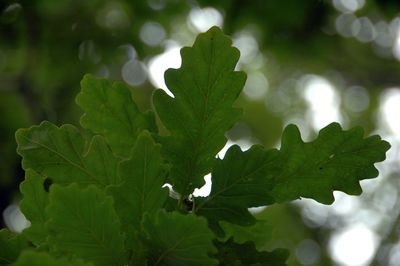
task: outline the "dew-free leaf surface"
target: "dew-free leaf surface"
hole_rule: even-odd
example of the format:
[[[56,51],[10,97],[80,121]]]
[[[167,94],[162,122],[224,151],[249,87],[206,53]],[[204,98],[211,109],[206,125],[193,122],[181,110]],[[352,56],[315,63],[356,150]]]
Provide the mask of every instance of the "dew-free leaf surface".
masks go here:
[[[91,75],[86,75],[81,82],[81,90],[76,99],[77,104],[86,112],[81,118],[80,122],[83,127],[103,136],[107,139],[113,150],[118,156],[127,157],[137,138],[141,131],[146,129],[152,132],[157,132],[156,128],[154,116],[153,112],[141,113],[133,100],[128,86],[121,82],[112,82],[106,79],[97,79]]]
[[[25,250],[20,256],[13,266],[93,266],[93,264],[91,263],[86,263],[79,259],[56,258],[53,257],[47,253],[32,251],[34,250]]]
[[[47,220],[46,210],[45,210],[49,202],[48,198],[48,194],[45,190],[45,186],[44,185],[46,178],[29,169],[26,172],[25,176],[25,180],[21,183],[20,188],[21,193],[23,194],[23,198],[19,205],[21,210],[24,214],[26,218],[30,221],[30,226],[24,230],[24,235],[31,241],[38,246],[45,242],[48,233],[46,229],[45,224]]]
[[[119,219],[113,207],[113,201],[111,197],[106,195],[98,188],[94,186],[90,186],[84,189],[80,188],[75,183],[67,187],[56,185],[51,186],[49,198],[50,203],[47,209],[47,214],[49,218],[48,229],[50,234],[49,239],[49,243],[59,251],[74,255],[96,265],[125,265],[126,261],[126,257],[124,245],[124,237],[121,232]]]
[[[196,203],[195,208],[196,213],[204,216],[208,218],[210,227],[219,234],[223,234],[217,222],[223,220],[232,223],[244,226],[248,226],[255,223],[255,218],[249,213],[248,208],[258,206],[266,205],[275,201],[270,195],[270,191],[273,186],[273,180],[268,171],[268,166],[272,165],[277,158],[277,151],[265,151],[262,147],[257,145],[243,153],[238,145],[234,145],[227,151],[223,160],[219,159],[214,168],[212,174],[212,187],[210,195],[204,198],[200,197],[195,199]]]
[[[166,84],[175,97],[170,97],[163,90],[158,90],[154,93],[153,102],[161,121],[171,134],[160,139],[165,156],[172,165],[172,168],[169,181],[174,185],[174,189],[185,197],[189,195],[196,187],[200,187],[204,184],[203,176],[210,171],[214,163],[216,154],[222,149],[226,142],[225,133],[238,119],[241,113],[239,109],[232,107],[233,102],[235,101],[243,87],[246,77],[244,72],[233,71],[239,58],[239,51],[233,47],[230,38],[224,35],[220,29],[214,27],[205,33],[199,35],[192,47],[186,47],[181,50],[182,64],[179,69],[168,69],[165,73]]]
[[[249,241],[242,244],[235,243],[232,238],[231,238],[224,242],[216,240],[214,242],[219,252],[215,256],[220,262],[217,266],[250,266],[254,265],[261,266],[283,266],[287,265],[286,261],[289,255],[287,250],[279,249],[275,250],[271,252],[263,251],[258,251],[255,247],[254,243]]]
[[[233,241],[238,244],[242,244],[250,240],[254,243],[257,248],[261,247],[265,248],[266,239],[270,239],[273,237],[275,228],[274,228],[267,216],[268,220],[264,219],[258,219],[254,225],[250,226],[242,226],[235,224],[227,222],[221,221],[220,225],[223,230],[225,234],[225,238],[220,238],[219,241],[225,241],[229,239],[229,238],[233,238]]]
[[[38,126],[33,126],[27,129],[21,129],[17,131],[16,138],[18,145],[17,152],[23,157],[22,164],[24,169],[32,169],[39,173],[52,179],[54,183],[65,184],[69,184],[75,182],[79,184],[86,185],[93,184],[102,187],[113,184],[119,184],[119,179],[117,175],[117,166],[119,159],[115,158],[109,146],[105,143],[104,138],[100,136],[95,136],[88,144],[77,128],[71,125],[65,125],[58,127],[48,122],[43,122]]]
[[[149,132],[144,131],[138,138],[136,143],[131,153],[131,158],[120,163],[119,170],[119,174],[123,183],[116,187],[110,187],[109,192],[113,197],[116,210],[119,215],[123,227],[127,235],[127,238],[131,245],[134,245],[134,236],[141,228],[142,217],[146,213],[151,215],[162,208],[168,196],[168,191],[161,188],[165,182],[167,166],[165,164],[160,152],[161,146],[155,143],[151,137]]]
[[[185,266],[189,265],[193,266],[216,265],[217,261],[207,255],[216,252],[212,242],[214,236],[212,232],[208,229],[206,219],[192,215],[183,215],[176,212],[168,213],[161,211],[155,216],[148,218],[144,224],[147,236],[147,241],[149,249],[149,265],[156,266]]]
[[[345,131],[336,123],[332,123],[320,131],[318,137],[312,142],[304,143],[296,126],[290,124],[283,132],[281,150],[265,150],[262,146],[256,145],[244,152],[237,146],[232,146],[227,152],[223,160],[218,160],[212,172],[212,187],[210,195],[205,198],[197,198],[195,213],[207,217],[211,226],[216,232],[222,233],[217,221],[222,220],[241,225],[250,225],[255,223],[253,216],[248,212],[248,208],[268,205],[277,202],[285,202],[302,197],[312,198],[324,204],[329,204],[333,202],[333,190],[339,190],[351,195],[358,195],[362,192],[359,181],[364,179],[376,177],[379,173],[373,164],[384,160],[386,151],[390,148],[388,143],[375,136],[365,138],[362,128],[355,128]]]
[[[0,232],[0,265],[9,265],[13,263],[17,258],[21,252],[23,250],[29,246],[29,242],[25,239],[23,235],[13,233],[6,229],[1,229]]]
[[[364,179],[368,179],[377,177],[379,172],[373,164],[385,160],[390,144],[376,135],[364,138],[364,130],[360,127],[356,127],[349,130],[343,130],[338,123],[333,123],[320,130],[317,138],[313,141],[308,143],[304,143],[301,138],[298,128],[294,125],[289,125],[283,133],[279,159],[277,167],[271,170],[274,172],[274,188],[271,196],[278,202],[285,202],[302,197],[315,199],[317,201],[326,204],[330,204],[334,202],[333,191],[335,190],[342,191],[350,195],[360,195],[362,192],[359,181]]]
[[[379,173],[373,164],[384,160],[390,145],[378,136],[365,137],[362,128],[344,130],[335,122],[322,129],[314,141],[304,143],[296,126],[290,125],[284,130],[280,149],[269,149],[257,144],[244,152],[237,145],[230,148],[223,159],[216,158],[217,153],[224,147],[226,140],[225,134],[239,118],[241,111],[233,106],[245,82],[246,74],[235,70],[239,57],[239,52],[219,28],[214,27],[198,36],[193,46],[181,49],[182,65],[179,69],[169,69],[165,74],[165,81],[173,96],[169,96],[160,89],[153,94],[153,104],[164,127],[161,136],[157,131],[152,113],[143,113],[139,111],[131,95],[129,86],[88,75],[82,80],[82,90],[75,100],[86,113],[80,118],[84,131],[71,125],[56,126],[48,122],[17,131],[18,153],[23,157],[22,164],[27,176],[20,187],[24,197],[20,205],[23,212],[33,225],[18,236],[4,230],[0,231],[0,263],[13,263],[30,240],[34,244],[18,258],[18,265],[82,265],[89,262],[94,265],[185,266],[263,266],[284,266],[289,253],[281,250],[263,250],[267,246],[276,248],[274,232],[281,230],[277,224],[292,224],[292,215],[274,215],[272,204],[288,202],[302,197],[311,198],[326,204],[333,203],[333,190],[339,190],[352,195],[361,194],[360,180],[376,177]],[[210,196],[193,198],[193,190],[203,185],[203,177],[210,172],[213,177]],[[250,213],[249,208],[268,205],[262,216]],[[163,187],[167,182],[173,187],[168,192]],[[285,226],[285,230],[295,234],[296,230]]]

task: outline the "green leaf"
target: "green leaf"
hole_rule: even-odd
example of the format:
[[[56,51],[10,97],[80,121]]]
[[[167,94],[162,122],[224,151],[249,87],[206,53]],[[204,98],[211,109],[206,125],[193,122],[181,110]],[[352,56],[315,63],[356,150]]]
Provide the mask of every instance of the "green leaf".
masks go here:
[[[283,133],[281,150],[264,150],[262,146],[255,145],[243,153],[238,146],[232,146],[227,152],[223,160],[218,160],[212,173],[212,187],[210,195],[205,198],[196,198],[195,212],[208,218],[210,226],[217,234],[222,235],[222,230],[217,223],[222,220],[241,225],[253,225],[255,221],[246,208],[268,205],[277,202],[284,202],[303,197],[312,198],[322,203],[328,204],[333,202],[333,190],[340,190],[352,195],[359,195],[362,191],[358,181],[364,179],[376,177],[378,172],[373,163],[385,160],[385,154],[390,146],[386,141],[382,141],[379,136],[373,136],[363,139],[363,129],[357,127],[347,131],[342,130],[337,123],[332,123],[320,131],[318,138],[312,142],[304,143],[296,126],[290,124]]]
[[[89,129],[95,133],[100,134],[106,138],[113,150],[118,156],[127,157],[137,138],[141,131],[146,129],[152,132],[157,132],[156,128],[154,114],[150,112],[144,114],[139,111],[137,106],[133,100],[129,89],[127,85],[121,82],[112,82],[106,79],[97,79],[90,75],[86,75],[81,82],[82,89],[76,99],[77,104],[86,112],[81,118],[80,122],[83,127]]]
[[[223,240],[227,240],[232,237],[235,243],[242,244],[245,242],[250,241],[254,242],[256,247],[264,247],[266,242],[273,237],[273,233],[275,229],[269,220],[269,216],[266,221],[266,219],[261,220],[257,219],[256,223],[251,226],[242,226],[222,221],[221,220],[220,225],[224,231],[226,236]]]
[[[209,173],[214,163],[216,154],[222,149],[226,142],[225,133],[238,119],[242,111],[231,106],[238,96],[245,82],[246,76],[244,72],[233,71],[239,57],[239,52],[236,48],[232,47],[230,38],[224,35],[216,26],[205,33],[199,35],[192,48],[186,47],[181,50],[182,66],[178,69],[168,69],[165,73],[165,81],[174,98],[170,97],[163,90],[158,90],[154,93],[153,101],[158,114],[165,127],[170,131],[170,135],[160,139],[165,157],[173,164],[170,182],[174,185],[174,189],[185,197],[192,193],[193,189],[204,184],[203,176]]]
[[[390,144],[376,135],[364,139],[364,133],[362,127],[356,127],[349,130],[342,130],[338,123],[332,123],[320,131],[316,140],[308,143],[304,143],[301,138],[300,133],[297,127],[293,125],[289,125],[285,130],[282,137],[282,141],[278,163],[271,171],[274,172],[275,185],[271,194],[279,202],[290,201],[301,197],[312,198],[324,204],[330,204],[334,202],[333,191],[338,190],[351,195],[358,195],[363,192],[359,184],[360,180],[373,178],[378,176],[378,170],[374,167],[374,163],[384,161],[386,152],[390,147]]]
[[[273,178],[268,170],[273,167],[278,155],[277,150],[265,151],[262,146],[256,145],[251,147],[248,151],[242,152],[239,146],[233,145],[227,152],[223,160],[218,160],[212,172],[212,188],[209,196],[204,198],[200,197],[195,199],[195,212],[208,218],[210,227],[219,235],[223,235],[222,230],[218,224],[218,221],[224,220],[238,225],[247,226],[254,224],[256,219],[249,213],[248,208],[270,204],[275,201],[270,195],[270,190],[274,187]]]
[[[43,122],[38,126],[33,126],[27,129],[21,129],[17,131],[16,136],[18,147],[17,151],[23,158],[22,164],[25,170],[32,169],[42,175],[50,177],[55,183],[64,184],[69,184],[73,182],[84,185],[94,184],[100,187],[104,187],[111,184],[119,184],[119,179],[117,175],[117,165],[119,160],[115,158],[109,147],[101,136],[94,136],[87,148],[85,140],[78,130],[78,129],[71,125],[65,125],[58,127],[48,122]]]
[[[27,219],[30,221],[31,225],[23,231],[23,234],[31,241],[38,246],[45,242],[48,233],[45,227],[45,224],[47,220],[46,210],[45,209],[47,206],[49,201],[48,198],[48,193],[45,191],[44,184],[46,178],[38,174],[32,170],[28,169],[25,175],[25,180],[21,183],[20,188],[21,193],[23,194],[23,198],[19,205],[21,210]]]
[[[91,263],[86,263],[79,259],[55,258],[46,253],[33,251],[34,250],[27,250],[23,252],[22,253],[18,259],[13,266],[87,266],[94,265]]]
[[[148,218],[144,225],[147,235],[147,241],[149,253],[148,258],[149,265],[156,266],[193,266],[216,265],[217,261],[209,257],[208,254],[216,252],[212,242],[214,236],[207,226],[206,219],[192,215],[185,215],[175,212],[168,213],[160,211],[157,216]]]
[[[161,189],[165,182],[166,172],[167,168],[162,157],[160,152],[161,146],[155,143],[151,137],[149,132],[144,131],[138,138],[136,143],[131,153],[131,158],[120,163],[119,170],[119,174],[122,180],[122,184],[116,187],[110,187],[109,191],[113,197],[116,210],[120,218],[124,230],[127,234],[127,241],[132,243],[136,231],[140,231],[142,219],[145,213],[152,214],[162,208],[168,196],[168,189]]]
[[[16,260],[19,255],[21,251],[29,246],[28,241],[20,234],[16,234],[12,233],[6,229],[1,229],[0,232],[0,265],[8,265],[12,263]]]
[[[234,242],[232,237],[225,242],[215,240],[214,243],[218,250],[218,252],[215,256],[220,262],[217,266],[251,266],[255,265],[260,266],[282,266],[287,265],[286,263],[289,253],[287,250],[282,249],[278,249],[271,252],[263,251],[257,251],[253,242],[249,241],[242,244],[238,244]]]
[[[124,238],[120,231],[120,226],[119,219],[113,207],[113,201],[111,197],[106,195],[98,188],[94,186],[90,186],[85,189],[80,188],[75,183],[67,187],[63,187],[58,185],[53,185],[50,189],[50,203],[47,209],[49,219],[48,226],[50,234],[48,241],[52,245],[59,251],[75,255],[87,261],[91,261],[96,265],[124,265],[125,261],[124,246]]]

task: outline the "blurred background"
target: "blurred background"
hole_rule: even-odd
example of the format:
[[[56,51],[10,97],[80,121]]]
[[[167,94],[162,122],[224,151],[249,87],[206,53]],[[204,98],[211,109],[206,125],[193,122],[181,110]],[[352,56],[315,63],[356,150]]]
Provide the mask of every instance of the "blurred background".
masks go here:
[[[238,69],[248,72],[247,82],[237,104],[244,109],[244,117],[227,135],[229,139],[227,147],[235,143],[245,149],[255,142],[269,147],[279,147],[280,136],[285,125],[295,122],[301,130],[304,140],[312,140],[321,128],[334,121],[340,122],[344,128],[362,125],[367,135],[379,134],[392,144],[386,162],[378,164],[380,176],[376,179],[362,181],[363,195],[355,198],[335,191],[335,204],[328,206],[305,199],[286,204],[254,209],[254,213],[263,222],[246,232],[230,227],[241,237],[253,237],[259,249],[286,248],[291,250],[289,265],[400,265],[400,117],[400,0],[251,0],[196,0],[179,1],[175,0],[96,0],[90,1],[68,0],[36,0],[14,1],[1,0],[0,5],[0,195],[1,227],[8,226],[11,230],[19,231],[27,225],[17,207],[20,198],[18,187],[24,176],[16,150],[14,134],[18,128],[30,126],[48,120],[58,125],[65,123],[78,124],[81,111],[73,101],[84,73],[123,81],[132,86],[132,95],[142,110],[151,108],[151,93],[156,88],[166,89],[162,74],[167,68],[180,66],[179,48],[192,44],[197,34],[216,24],[233,38],[233,44],[242,51]],[[196,193],[207,193],[208,186]]]

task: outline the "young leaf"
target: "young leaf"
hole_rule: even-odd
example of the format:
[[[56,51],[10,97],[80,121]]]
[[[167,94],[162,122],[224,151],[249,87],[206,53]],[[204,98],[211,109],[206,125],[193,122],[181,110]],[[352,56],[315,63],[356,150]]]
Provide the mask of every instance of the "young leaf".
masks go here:
[[[122,226],[127,234],[127,241],[132,246],[132,242],[136,231],[140,231],[142,219],[145,213],[152,214],[162,208],[168,196],[168,190],[161,188],[165,181],[167,167],[163,162],[160,151],[160,145],[154,143],[149,132],[144,131],[138,138],[129,159],[122,162],[119,167],[119,174],[122,180],[122,184],[116,187],[110,187],[108,192],[113,196],[115,208],[121,219]]]
[[[216,265],[217,261],[209,257],[207,253],[215,253],[215,248],[212,243],[213,236],[212,232],[208,229],[206,221],[203,218],[192,215],[184,215],[176,212],[168,213],[160,211],[157,216],[148,217],[144,225],[147,235],[147,243],[149,252],[148,259],[149,265],[156,266],[193,266]]]
[[[120,231],[120,226],[119,219],[113,207],[113,201],[111,197],[106,195],[98,188],[94,186],[90,186],[85,189],[81,189],[75,183],[67,187],[63,187],[58,185],[53,185],[50,190],[50,203],[47,209],[49,220],[48,224],[49,236],[48,242],[59,251],[75,255],[87,261],[93,262],[96,265],[123,265],[126,261],[124,246],[124,238]]]
[[[329,204],[333,202],[333,190],[340,190],[352,195],[357,195],[362,192],[359,184],[359,180],[376,177],[378,172],[373,163],[385,160],[385,154],[390,146],[386,141],[382,141],[377,135],[363,139],[363,130],[357,127],[344,132],[337,123],[332,123],[320,131],[318,138],[310,143],[304,143],[296,126],[290,125],[283,132],[281,150],[270,150],[266,151],[260,146],[254,146],[243,153],[238,146],[231,147],[227,152],[223,160],[219,160],[212,172],[213,183],[210,195],[205,198],[196,198],[195,212],[208,218],[210,226],[217,234],[223,233],[217,222],[222,220],[241,225],[254,224],[254,219],[247,210],[247,208],[288,201],[302,197],[312,198],[322,203]]]
[[[15,261],[21,252],[23,250],[29,246],[28,241],[20,234],[16,234],[12,233],[6,229],[1,229],[0,232],[0,265],[9,265]]]
[[[34,250],[25,250],[20,256],[13,266],[90,266],[94,264],[90,263],[86,263],[79,259],[55,258],[46,253],[33,251]]]
[[[233,265],[242,266],[249,266],[253,265],[262,266],[284,266],[289,254],[287,250],[282,249],[278,249],[271,252],[263,251],[257,251],[255,247],[254,243],[249,241],[242,244],[238,244],[234,242],[232,237],[225,242],[215,240],[214,243],[218,250],[218,252],[215,256],[220,262],[217,266],[229,266]]]
[[[86,75],[81,82],[82,89],[76,99],[77,104],[86,112],[81,118],[80,122],[83,127],[89,129],[95,133],[100,134],[107,139],[112,149],[118,156],[127,157],[136,140],[141,131],[146,129],[152,132],[156,132],[156,128],[154,114],[150,112],[144,114],[139,111],[137,106],[133,100],[131,94],[127,85],[121,82],[112,82],[106,79],[97,79],[90,75]]]
[[[31,128],[18,130],[16,134],[16,138],[18,145],[17,151],[23,158],[22,164],[25,169],[32,169],[39,173],[49,177],[56,183],[63,184],[69,184],[74,182],[86,185],[93,184],[102,187],[112,184],[119,184],[119,179],[117,175],[117,164],[119,160],[115,158],[112,152],[101,136],[94,136],[87,151],[85,151],[85,139],[73,125],[64,125],[59,128],[48,122],[43,122],[38,126],[32,126]]]
[[[161,139],[165,156],[173,165],[170,182],[174,185],[174,189],[185,197],[189,195],[195,188],[204,185],[203,176],[209,172],[215,160],[215,156],[226,143],[225,133],[237,120],[240,115],[241,111],[231,106],[238,96],[244,84],[246,77],[243,72],[233,71],[239,57],[239,52],[236,48],[232,47],[230,38],[224,35],[216,26],[205,33],[199,35],[192,48],[186,47],[181,50],[182,66],[178,69],[168,69],[165,73],[165,81],[170,90],[174,95],[174,99],[161,90],[154,92],[153,102],[159,116],[166,128],[170,131],[170,135]]]
[[[46,178],[41,176],[32,170],[28,169],[25,175],[25,180],[21,183],[20,188],[21,193],[23,194],[23,198],[19,205],[21,210],[27,219],[30,221],[31,225],[23,231],[23,234],[31,241],[38,246],[46,241],[47,233],[45,226],[47,219],[45,208],[47,207],[49,201],[48,198],[48,194],[45,190],[44,183]]]

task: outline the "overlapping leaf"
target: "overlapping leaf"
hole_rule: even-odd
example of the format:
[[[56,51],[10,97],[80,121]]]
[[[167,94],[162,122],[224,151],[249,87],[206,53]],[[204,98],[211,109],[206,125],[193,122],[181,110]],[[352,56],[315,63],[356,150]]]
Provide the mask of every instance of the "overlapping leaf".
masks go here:
[[[24,230],[24,235],[31,241],[36,245],[40,245],[45,242],[47,235],[48,235],[45,226],[47,219],[45,208],[47,207],[49,201],[48,198],[48,194],[45,190],[44,183],[46,178],[41,176],[33,171],[30,169],[26,171],[24,183],[23,181],[20,186],[20,190],[23,195],[23,199],[20,203],[20,208],[26,218],[30,221],[31,225]]]
[[[17,258],[22,251],[24,249],[28,247],[29,245],[28,241],[21,235],[12,233],[6,229],[1,229],[0,232],[0,265],[9,265],[13,263]]]
[[[25,250],[20,256],[13,266],[90,266],[94,264],[90,263],[86,263],[79,259],[56,258],[55,258],[50,255],[46,253],[33,251],[34,250]]]
[[[147,242],[149,251],[148,258],[148,265],[157,266],[202,266],[207,265],[211,266],[218,263],[207,255],[215,252],[215,248],[212,243],[213,233],[208,229],[206,221],[203,218],[192,215],[183,215],[176,212],[169,213],[159,212],[157,216],[149,217],[144,224],[147,235]]]
[[[26,237],[39,247],[45,242],[57,256],[66,254],[68,258],[52,257],[48,254],[28,251],[21,254],[16,265],[113,265],[192,266],[215,265],[285,265],[287,253],[281,250],[270,252],[255,249],[255,242],[260,243],[268,236],[264,225],[243,228],[256,222],[248,208],[306,197],[325,203],[333,202],[332,190],[340,190],[350,194],[361,194],[359,180],[375,177],[378,173],[373,164],[383,160],[390,145],[376,136],[365,138],[360,127],[344,132],[336,122],[321,130],[315,142],[303,143],[297,128],[291,124],[285,129],[280,150],[266,150],[260,146],[254,146],[243,153],[237,145],[230,148],[222,161],[214,157],[226,142],[225,132],[234,124],[241,112],[232,106],[245,83],[245,73],[234,71],[239,55],[238,49],[232,47],[230,39],[214,26],[206,33],[199,35],[192,47],[181,49],[182,65],[180,69],[170,69],[165,73],[166,84],[174,96],[170,97],[160,89],[154,93],[154,104],[163,123],[170,134],[157,139],[162,145],[155,144],[151,136],[156,130],[153,113],[140,113],[126,85],[86,76],[82,82],[82,91],[76,100],[85,112],[81,119],[82,126],[97,134],[89,143],[74,126],[66,125],[59,128],[47,122],[17,132],[18,152],[23,158],[23,166],[26,171],[26,179],[21,185],[21,191],[25,195],[20,207],[32,224],[23,234],[15,235],[5,230],[0,230],[0,264],[13,263],[28,244]],[[212,171],[212,190],[208,197],[194,199],[192,213],[182,214],[176,211],[193,190],[203,184],[203,176]],[[162,189],[168,170],[160,152],[172,166],[168,180],[183,197],[166,203],[167,192]],[[49,177],[55,183],[47,193],[44,183]],[[215,234],[222,236],[226,230],[227,238],[213,241]],[[121,230],[127,234],[127,242]]]
[[[203,185],[203,176],[211,170],[216,155],[226,142],[225,133],[237,120],[242,111],[232,107],[233,103],[238,96],[245,82],[245,73],[234,71],[234,69],[239,57],[239,51],[231,46],[231,39],[224,35],[216,26],[205,33],[199,35],[192,48],[185,47],[181,50],[182,62],[181,68],[167,70],[165,74],[165,81],[170,91],[174,94],[174,99],[161,90],[156,91],[153,98],[154,104],[159,116],[166,128],[170,131],[170,135],[161,139],[166,157],[173,164],[170,182],[174,185],[174,189],[185,196],[189,195],[195,188]]]
[[[281,150],[270,150],[266,151],[260,146],[254,146],[243,153],[238,146],[231,147],[226,154],[224,159],[218,162],[212,172],[212,189],[209,197],[196,199],[196,213],[206,216],[209,220],[210,226],[218,233],[222,232],[217,222],[222,220],[241,225],[251,224],[255,221],[246,208],[267,205],[274,202],[283,202],[292,200],[302,197],[312,198],[322,203],[328,204],[333,202],[333,190],[340,190],[352,195],[357,195],[361,193],[360,180],[377,176],[378,172],[373,163],[385,160],[385,153],[390,146],[378,136],[363,138],[363,130],[357,127],[344,132],[337,123],[333,123],[320,131],[318,138],[310,143],[304,143],[296,126],[289,125],[283,133]]]
[[[273,236],[275,230],[274,225],[271,224],[269,217],[265,219],[258,219],[258,216],[255,224],[251,226],[242,226],[235,224],[227,222],[222,221],[219,223],[221,227],[225,233],[225,238],[221,238],[218,240],[227,240],[232,237],[235,243],[242,244],[248,241],[252,241],[255,244],[256,248],[262,247],[263,249],[265,246],[266,240],[270,240]]]
[[[129,155],[138,135],[145,129],[156,133],[156,127],[153,113],[149,112],[144,114],[139,111],[137,106],[133,100],[131,94],[127,85],[121,82],[112,82],[106,79],[97,79],[90,75],[86,75],[83,79],[81,83],[82,90],[78,95],[76,99],[77,104],[86,112],[81,118],[80,122],[83,127],[91,130],[95,133],[100,134],[106,138],[114,151],[117,155],[125,157]]]
[[[113,207],[113,201],[111,197],[106,195],[98,188],[94,186],[90,186],[85,189],[80,188],[75,183],[67,187],[63,187],[58,185],[53,185],[50,190],[50,203],[48,207],[47,212],[49,218],[48,227],[50,235],[48,240],[51,245],[61,252],[78,256],[86,261],[92,262],[96,265],[126,265],[126,256],[124,248],[124,238],[120,231],[120,226],[119,219]]]
[[[122,185],[115,187],[110,187],[108,192],[113,196],[117,213],[118,213],[128,240],[133,246],[133,238],[136,232],[140,231],[142,218],[145,213],[152,214],[162,208],[168,196],[168,191],[161,188],[165,181],[167,168],[163,161],[160,150],[160,145],[154,143],[149,132],[145,131],[139,136],[128,160],[121,162],[119,169],[119,174],[122,180]]]
[[[286,261],[289,255],[287,250],[279,249],[271,252],[263,251],[258,251],[255,247],[254,243],[249,241],[242,244],[235,243],[232,238],[224,242],[216,240],[214,242],[219,252],[215,256],[220,262],[217,266],[256,266],[283,266],[287,265]]]
[[[223,220],[244,226],[254,224],[255,220],[253,216],[248,212],[248,207],[266,205],[275,201],[269,194],[274,185],[273,181],[273,177],[269,171],[276,162],[277,156],[277,151],[270,151],[266,152],[263,147],[256,145],[244,153],[236,144],[228,150],[223,160],[219,160],[215,166],[212,173],[212,187],[210,195],[205,198],[196,198],[195,210],[197,214],[209,217],[209,223],[216,233],[223,234],[217,222]]]
[[[23,158],[22,164],[25,170],[32,169],[41,174],[50,178],[56,183],[65,184],[69,184],[73,182],[86,185],[93,184],[102,187],[112,184],[119,184],[119,179],[117,175],[117,167],[118,159],[114,157],[112,151],[101,136],[95,136],[90,143],[88,149],[84,138],[74,126],[70,125],[65,125],[58,127],[48,122],[44,122],[37,126],[32,126],[31,128],[18,130],[16,134],[16,138],[18,145],[17,151]]]

